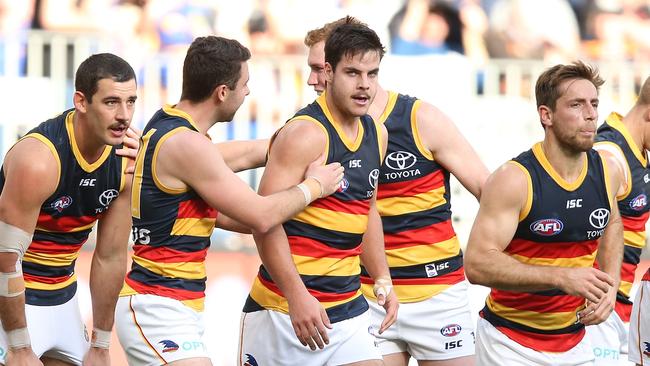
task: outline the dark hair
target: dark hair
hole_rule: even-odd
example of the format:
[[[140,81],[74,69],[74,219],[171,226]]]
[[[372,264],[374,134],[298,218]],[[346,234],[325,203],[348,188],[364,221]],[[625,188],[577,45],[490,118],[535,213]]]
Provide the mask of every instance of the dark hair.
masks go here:
[[[318,43],[322,41],[326,41],[333,29],[341,25],[346,24],[360,24],[367,25],[356,18],[351,16],[347,16],[328,23],[327,23],[321,27],[309,31],[305,37],[304,43],[307,47],[311,47]]]
[[[234,90],[241,75],[241,63],[250,59],[251,55],[250,51],[236,40],[213,36],[197,37],[189,47],[183,64],[183,78],[181,100],[188,100],[192,102],[200,102],[208,98],[219,85],[226,85],[229,89]]]
[[[91,56],[81,63],[76,72],[75,79],[75,89],[83,94],[87,99],[89,103],[92,103],[92,97],[97,92],[99,80],[109,78],[116,82],[125,82],[136,78],[133,68],[123,59],[111,53],[99,53]]]
[[[384,58],[385,50],[377,34],[366,25],[359,23],[347,23],[338,26],[332,30],[325,44],[325,61],[331,65],[334,71],[343,56],[351,57],[371,51],[377,52],[380,58]]]
[[[571,64],[565,65],[559,64],[548,69],[541,74],[537,80],[535,90],[536,100],[538,109],[542,105],[548,106],[551,110],[555,110],[557,100],[561,97],[563,91],[559,90],[560,84],[566,80],[577,79],[584,79],[589,81],[595,86],[597,90],[603,85],[604,81],[599,75],[597,69],[586,64],[581,61],[576,61]]]

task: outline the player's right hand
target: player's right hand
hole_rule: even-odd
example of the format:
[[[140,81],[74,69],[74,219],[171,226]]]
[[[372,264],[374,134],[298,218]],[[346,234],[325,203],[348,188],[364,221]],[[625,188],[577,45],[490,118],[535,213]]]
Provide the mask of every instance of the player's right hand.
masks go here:
[[[316,350],[316,348],[323,349],[325,345],[329,344],[329,338],[327,334],[327,329],[333,329],[326,312],[318,300],[310,294],[306,292],[299,297],[288,301],[289,303],[289,314],[296,336],[303,346],[307,346],[312,350]]]
[[[320,183],[321,191],[320,197],[325,197],[330,195],[338,190],[344,175],[344,169],[340,163],[336,162],[325,165],[322,164],[326,161],[326,154],[323,153],[314,161],[308,166],[305,174],[305,178],[314,178]]]
[[[26,347],[24,348],[14,349],[10,348],[7,353],[5,361],[5,366],[43,366],[43,364],[40,360],[34,353],[31,347]]]
[[[598,303],[608,292],[614,284],[614,279],[606,273],[598,269],[590,267],[582,268],[565,268],[565,275],[560,279],[561,283],[560,289],[569,295],[580,296],[593,303]]]

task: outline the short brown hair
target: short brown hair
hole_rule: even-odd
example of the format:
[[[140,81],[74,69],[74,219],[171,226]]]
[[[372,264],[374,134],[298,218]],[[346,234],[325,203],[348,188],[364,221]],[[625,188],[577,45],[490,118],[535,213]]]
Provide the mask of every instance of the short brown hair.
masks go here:
[[[323,26],[309,31],[305,37],[304,43],[307,47],[311,47],[317,43],[327,40],[332,31],[337,27],[344,24],[356,24],[367,25],[356,18],[351,16],[347,16],[331,22],[327,23]]]
[[[562,92],[559,88],[560,84],[566,80],[577,79],[584,79],[589,81],[595,86],[597,90],[603,85],[604,81],[600,76],[597,69],[580,61],[576,61],[571,64],[565,65],[559,64],[548,69],[540,75],[537,81],[535,89],[536,100],[538,109],[542,105],[548,106],[551,110],[555,110],[557,100],[561,97]]]

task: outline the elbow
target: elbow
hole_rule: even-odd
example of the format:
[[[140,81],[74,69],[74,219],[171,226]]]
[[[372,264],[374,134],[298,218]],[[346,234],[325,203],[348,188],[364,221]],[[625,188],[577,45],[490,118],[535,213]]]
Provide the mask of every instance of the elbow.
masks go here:
[[[260,234],[266,234],[275,226],[272,220],[268,217],[271,217],[267,215],[259,215],[255,220],[255,222],[251,225],[251,229],[253,233]]]
[[[472,284],[482,284],[481,281],[480,265],[472,258],[474,258],[469,251],[464,258],[464,264],[465,274],[468,281]]]

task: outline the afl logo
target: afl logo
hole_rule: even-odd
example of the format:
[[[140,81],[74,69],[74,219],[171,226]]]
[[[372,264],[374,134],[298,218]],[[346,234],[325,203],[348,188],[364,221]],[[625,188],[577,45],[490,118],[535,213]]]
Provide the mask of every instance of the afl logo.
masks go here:
[[[647,203],[647,197],[646,195],[642,193],[630,201],[629,204],[630,208],[636,211],[640,211],[642,210],[646,207]]]
[[[349,181],[345,178],[343,178],[340,183],[339,187],[337,191],[338,192],[342,193],[346,191],[349,187],[350,186]]]
[[[100,204],[106,207],[112,202],[112,200],[116,198],[119,194],[118,190],[112,189],[108,189],[110,190],[106,190],[99,196],[99,200]]]
[[[55,209],[59,212],[61,212],[72,204],[72,198],[69,196],[63,196],[55,200],[51,205],[51,207]]]
[[[373,169],[369,174],[368,180],[371,187],[374,189],[377,187],[377,183],[379,178],[379,169]]]
[[[411,167],[416,163],[417,159],[415,155],[409,152],[401,151],[397,151],[389,154],[386,158],[385,162],[387,166],[393,170],[403,170],[407,169]]]
[[[551,236],[559,234],[563,230],[563,226],[564,226],[563,222],[558,219],[543,219],[533,222],[530,226],[530,230],[537,234],[544,236]]]
[[[461,332],[462,328],[460,325],[456,324],[449,324],[442,328],[440,332],[443,336],[448,337],[452,337],[457,335]]]
[[[589,219],[590,223],[594,228],[599,229],[604,229],[607,225],[609,221],[609,217],[610,213],[608,209],[604,208],[599,208],[591,212]]]

